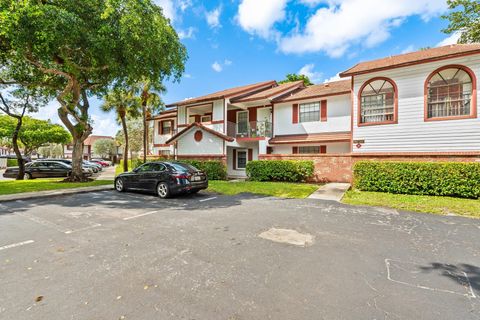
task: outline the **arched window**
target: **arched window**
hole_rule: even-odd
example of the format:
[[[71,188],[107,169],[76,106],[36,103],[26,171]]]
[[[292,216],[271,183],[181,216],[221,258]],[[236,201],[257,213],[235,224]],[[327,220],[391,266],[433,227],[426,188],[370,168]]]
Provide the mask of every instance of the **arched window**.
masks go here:
[[[378,124],[385,124],[396,123],[397,105],[397,91],[395,83],[391,80],[387,78],[374,78],[365,83],[360,90],[359,97],[360,104],[359,111],[359,125]]]
[[[435,71],[427,78],[426,85],[426,102],[425,119],[436,120],[446,118],[463,118],[473,116],[475,111],[474,96],[476,89],[475,78],[473,72],[468,68],[461,66],[446,66]]]

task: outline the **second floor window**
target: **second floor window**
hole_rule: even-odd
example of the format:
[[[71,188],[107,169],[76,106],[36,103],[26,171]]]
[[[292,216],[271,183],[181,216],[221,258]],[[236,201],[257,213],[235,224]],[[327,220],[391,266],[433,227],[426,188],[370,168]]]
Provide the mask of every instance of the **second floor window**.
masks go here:
[[[307,122],[311,122],[320,121],[320,103],[315,103],[299,104],[299,121],[300,123]]]
[[[462,68],[458,67],[447,67],[436,72],[429,78],[427,86],[427,103],[426,118],[429,119],[454,117],[463,116],[470,116],[472,108],[472,99],[473,83],[472,78],[468,72]]]
[[[162,127],[161,134],[165,135],[170,134],[171,134],[172,130],[171,125],[171,121],[162,121],[161,124]]]
[[[364,85],[360,93],[360,102],[359,123],[362,124],[389,123],[395,122],[395,110],[396,106],[395,95],[395,88],[392,81],[385,79],[372,79]]]

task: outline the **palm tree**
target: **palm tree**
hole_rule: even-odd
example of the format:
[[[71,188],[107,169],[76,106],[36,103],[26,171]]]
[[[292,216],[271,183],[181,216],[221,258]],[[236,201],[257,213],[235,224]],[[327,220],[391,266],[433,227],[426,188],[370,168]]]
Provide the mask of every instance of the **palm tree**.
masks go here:
[[[123,155],[123,168],[124,172],[128,172],[128,132],[127,128],[126,119],[127,115],[132,118],[138,118],[140,115],[140,108],[141,106],[139,98],[135,96],[133,90],[122,88],[114,88],[106,94],[103,105],[101,107],[102,111],[107,112],[114,110],[117,115],[117,120],[121,123],[124,134],[125,140],[124,150]]]
[[[143,157],[143,161],[146,162],[147,153],[148,145],[148,136],[147,115],[155,113],[163,109],[164,104],[159,94],[166,92],[166,89],[162,83],[153,84],[147,80],[142,82],[137,85],[137,92],[140,93],[143,121],[143,150],[144,148]]]

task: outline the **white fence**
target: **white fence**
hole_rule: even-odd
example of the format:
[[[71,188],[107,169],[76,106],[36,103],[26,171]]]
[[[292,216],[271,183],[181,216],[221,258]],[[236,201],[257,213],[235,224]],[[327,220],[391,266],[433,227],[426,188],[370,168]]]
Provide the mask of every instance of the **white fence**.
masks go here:
[[[5,158],[0,158],[0,169],[3,169],[7,167],[7,159]]]

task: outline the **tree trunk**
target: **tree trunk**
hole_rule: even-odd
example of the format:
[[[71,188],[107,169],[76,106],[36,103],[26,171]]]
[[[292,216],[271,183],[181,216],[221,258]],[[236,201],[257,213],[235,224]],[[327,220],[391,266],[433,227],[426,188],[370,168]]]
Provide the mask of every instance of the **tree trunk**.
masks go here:
[[[83,140],[82,140],[77,137],[73,137],[72,163],[72,172],[70,177],[69,178],[70,181],[85,181],[85,178],[83,174],[83,165],[82,167],[83,161]]]
[[[143,157],[143,162],[146,163],[147,155],[147,121],[146,117],[147,105],[148,95],[148,91],[144,90],[142,93],[142,106],[143,126],[143,150],[144,148]]]
[[[125,116],[125,114],[120,114],[121,122],[124,133],[125,141],[124,151],[123,158],[124,162],[123,164],[123,168],[124,172],[128,172],[128,147],[129,149],[128,142],[128,133],[126,121]]]
[[[19,134],[22,124],[22,117],[16,117],[17,121],[17,124],[12,136],[12,145],[17,158],[18,166],[19,168],[16,180],[22,180],[24,179],[25,171],[25,164],[18,145],[18,138]]]

